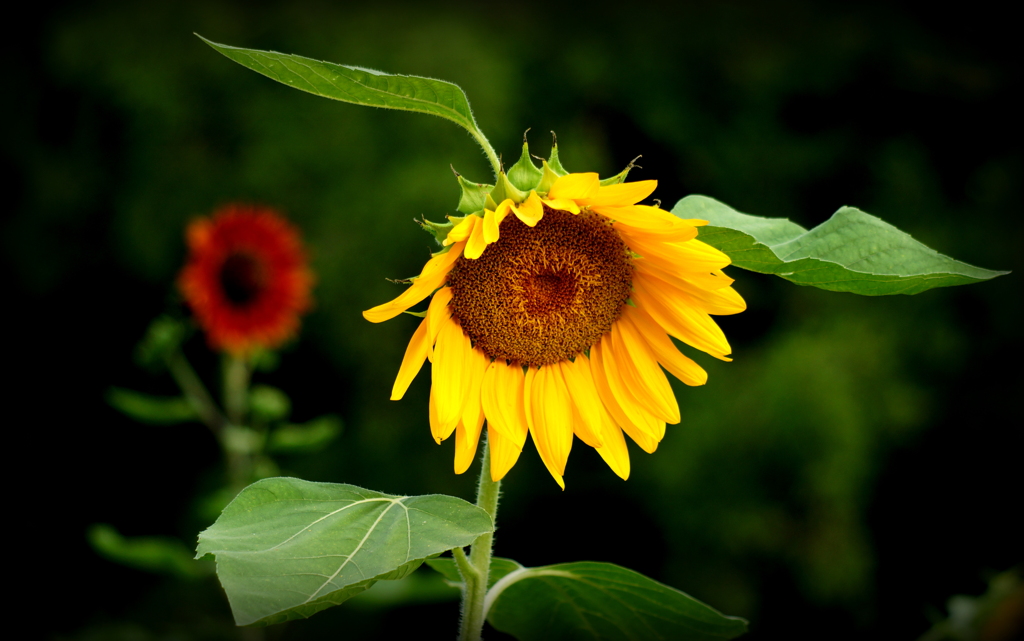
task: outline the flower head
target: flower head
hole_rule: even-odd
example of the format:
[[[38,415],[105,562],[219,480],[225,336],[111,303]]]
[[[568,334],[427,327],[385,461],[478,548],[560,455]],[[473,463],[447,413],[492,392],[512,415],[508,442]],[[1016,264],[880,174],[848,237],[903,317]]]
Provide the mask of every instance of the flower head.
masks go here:
[[[213,348],[240,354],[259,348],[275,348],[295,335],[299,326],[299,316],[310,308],[313,276],[309,268],[298,230],[279,214],[268,208],[231,204],[220,209],[210,218],[199,218],[190,223],[186,231],[188,251],[187,261],[178,278],[178,286]]]
[[[455,434],[455,471],[460,474],[470,466],[486,421],[493,479],[500,480],[516,462],[529,433],[548,471],[561,486],[574,435],[597,451],[617,475],[627,479],[630,467],[623,431],[646,452],[653,452],[665,434],[665,425],[681,420],[678,405],[663,368],[689,386],[706,383],[706,371],[677,349],[670,336],[724,361],[732,349],[710,315],[740,313],[746,306],[721,269],[731,262],[725,254],[696,239],[701,220],[683,220],[657,207],[636,204],[653,194],[657,181],[623,182],[630,168],[604,182],[594,173],[569,174],[559,165],[556,148],[540,170],[532,163],[525,143],[521,159],[492,186],[472,184],[459,177],[464,190],[459,210],[467,215],[445,225],[423,222],[444,245],[398,298],[363,313],[372,323],[390,319],[432,295],[426,314],[409,344],[390,398],[400,399],[426,359],[431,361],[430,427],[437,443]]]

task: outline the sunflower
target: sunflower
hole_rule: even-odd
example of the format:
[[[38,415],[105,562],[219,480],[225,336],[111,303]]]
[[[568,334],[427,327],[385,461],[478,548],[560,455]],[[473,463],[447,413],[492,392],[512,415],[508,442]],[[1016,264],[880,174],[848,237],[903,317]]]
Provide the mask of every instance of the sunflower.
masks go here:
[[[563,476],[574,435],[596,450],[617,475],[628,479],[630,465],[624,433],[646,452],[653,452],[665,434],[665,424],[680,422],[679,407],[663,368],[689,386],[705,384],[707,372],[677,349],[670,336],[717,358],[729,361],[730,346],[711,316],[741,312],[746,305],[721,270],[731,262],[725,254],[696,239],[701,220],[683,220],[657,207],[637,204],[654,193],[656,181],[623,182],[630,168],[602,182],[596,173],[566,173],[557,159],[557,146],[540,170],[530,161],[525,143],[522,159],[492,186],[471,183],[458,176],[464,190],[460,211],[482,208],[461,218],[449,217],[449,225],[423,222],[445,246],[429,260],[409,288],[392,301],[363,312],[366,320],[382,323],[431,296],[429,305],[407,348],[390,398],[400,399],[426,360],[431,360],[430,429],[438,444],[455,433],[455,472],[462,473],[470,466],[486,421],[492,480],[500,480],[516,463],[529,433],[550,475],[564,488]]]
[[[211,218],[199,218],[190,223],[186,231],[188,258],[178,278],[178,286],[213,348],[240,355],[258,348],[275,348],[295,335],[299,326],[299,316],[311,307],[310,291],[313,281],[298,230],[279,214],[269,208],[231,204],[216,211]]]

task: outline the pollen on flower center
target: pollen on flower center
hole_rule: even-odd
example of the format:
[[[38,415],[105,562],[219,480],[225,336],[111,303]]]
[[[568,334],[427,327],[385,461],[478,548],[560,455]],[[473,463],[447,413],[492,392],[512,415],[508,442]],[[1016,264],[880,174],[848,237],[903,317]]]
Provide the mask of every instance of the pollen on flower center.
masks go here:
[[[265,285],[266,275],[262,263],[249,253],[241,252],[234,252],[227,257],[219,273],[220,283],[225,296],[229,302],[236,306],[241,307],[249,304],[258,296]]]
[[[543,219],[534,227],[527,226],[515,216],[509,216],[501,223],[499,240],[489,246],[478,259],[458,258],[447,278],[452,291],[451,311],[474,344],[490,357],[538,366],[573,358],[588,349],[612,328],[631,292],[633,266],[627,248],[605,217],[587,212],[575,215],[545,206]]]

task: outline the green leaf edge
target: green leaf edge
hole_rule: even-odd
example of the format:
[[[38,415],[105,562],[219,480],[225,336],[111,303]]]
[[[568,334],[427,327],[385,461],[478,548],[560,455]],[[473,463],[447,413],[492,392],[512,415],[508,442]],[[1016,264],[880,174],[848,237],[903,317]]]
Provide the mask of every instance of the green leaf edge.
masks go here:
[[[699,195],[690,195],[677,202],[671,212],[682,218],[708,220],[710,224],[699,228],[698,239],[727,254],[735,266],[758,273],[773,274],[799,285],[813,286],[825,290],[873,296],[902,294],[911,295],[936,288],[980,282],[1011,273],[1007,271],[988,270],[964,263],[929,248],[901,230],[877,217],[853,207],[842,207],[826,221],[809,230],[785,218],[760,217],[742,213],[712,198]],[[855,218],[885,227],[896,233],[908,246],[948,262],[959,271],[924,272],[904,274],[859,271],[841,263],[816,256],[782,255],[776,250],[786,245],[798,245],[800,240],[822,235],[830,228],[841,223],[843,218]],[[851,278],[826,281],[814,281],[807,275],[829,266],[837,266],[849,274]]]

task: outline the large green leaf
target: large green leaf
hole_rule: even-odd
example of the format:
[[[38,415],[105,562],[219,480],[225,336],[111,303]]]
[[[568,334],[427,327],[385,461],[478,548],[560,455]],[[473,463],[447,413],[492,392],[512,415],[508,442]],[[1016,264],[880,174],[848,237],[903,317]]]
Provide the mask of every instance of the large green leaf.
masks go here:
[[[291,478],[264,479],[244,489],[225,509],[214,525],[200,534],[196,557],[215,554],[218,576],[226,592],[237,624],[268,624],[311,615],[320,610],[338,604],[373,585],[377,580],[400,579],[415,570],[425,558],[472,542],[478,536],[494,529],[487,512],[455,497],[436,495],[409,497],[388,495],[348,485],[309,482]]]
[[[476,137],[483,137],[473,117],[467,97],[457,85],[439,80],[415,76],[395,75],[360,67],[341,65],[288,54],[240,48],[216,43],[198,36],[216,50],[237,63],[293,88],[331,99],[362,105],[432,114],[449,120],[465,128]]]
[[[533,568],[520,568],[504,575],[488,592],[486,602],[488,622],[494,627],[523,641],[555,639],[566,640],[649,641],[657,639],[687,641],[732,639],[746,632],[746,620],[726,616],[684,593],[628,569],[610,563],[576,562]]]
[[[671,211],[680,218],[708,220],[710,225],[699,228],[699,239],[727,253],[735,266],[761,273],[774,274],[801,285],[809,285],[828,290],[870,295],[916,294],[933,288],[979,282],[1009,273],[978,268],[943,255],[927,247],[900,230],[876,217],[852,207],[842,207],[827,221],[809,231],[787,219],[758,217],[740,213],[712,198],[694,195],[681,199]]]

